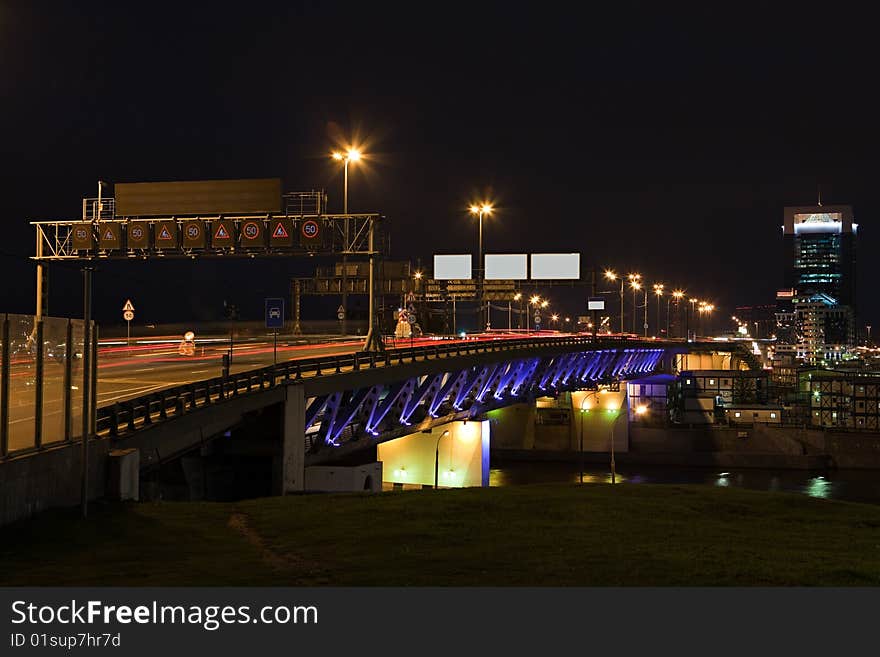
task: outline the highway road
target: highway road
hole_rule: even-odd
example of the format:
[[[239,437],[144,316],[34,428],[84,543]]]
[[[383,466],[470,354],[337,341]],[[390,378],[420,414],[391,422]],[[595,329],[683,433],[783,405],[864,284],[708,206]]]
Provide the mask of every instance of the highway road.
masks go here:
[[[117,340],[102,341],[99,347],[97,397],[97,406],[102,407],[162,389],[222,375],[222,357],[229,349],[228,336],[206,336],[195,341],[195,353],[183,356],[179,351],[180,340],[176,335],[133,340],[130,346]],[[34,446],[34,376],[33,367],[12,363],[10,392],[10,452]],[[43,441],[46,445],[64,437],[63,407],[63,364],[47,359],[44,374]],[[277,362],[317,357],[347,354],[359,350],[364,338],[341,339],[304,345],[301,340],[278,339]],[[231,367],[233,373],[255,369],[273,364],[274,355],[272,339],[254,338],[234,343]],[[82,382],[82,361],[75,358],[71,390],[73,435],[81,434]],[[420,346],[434,342],[430,338],[397,341],[400,346]],[[479,339],[524,337],[520,334],[494,334],[490,336],[471,336]]]

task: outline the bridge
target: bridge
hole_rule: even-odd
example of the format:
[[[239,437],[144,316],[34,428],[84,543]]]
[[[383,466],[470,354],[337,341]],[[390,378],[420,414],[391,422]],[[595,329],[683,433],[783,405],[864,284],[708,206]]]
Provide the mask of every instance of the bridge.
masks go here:
[[[91,495],[100,496],[107,488],[107,459],[112,450],[137,450],[140,470],[144,473],[229,435],[231,431],[261,416],[274,428],[268,440],[265,431],[252,441],[276,462],[272,491],[279,493],[303,491],[305,469],[311,466],[355,461],[382,443],[456,422],[481,419],[490,411],[567,391],[595,389],[668,368],[674,355],[689,351],[719,348],[717,344],[635,339],[628,337],[552,334],[538,335],[487,335],[472,339],[440,340],[423,339],[381,352],[363,352],[351,345],[336,347],[343,352],[309,356],[158,389],[96,408],[89,450]],[[71,437],[61,442],[48,442],[39,449],[10,454],[0,466],[5,479],[6,503],[10,513],[26,472],[31,489],[40,487],[41,478],[66,491],[67,503],[75,503],[79,482],[81,440]]]
[[[35,317],[7,315],[3,321],[2,388],[0,392],[0,475],[4,482],[2,522],[32,512],[32,508],[72,502],[80,485],[83,502],[108,490],[110,458],[134,454],[140,472],[149,472],[196,450],[207,450],[238,431],[247,434],[248,447],[272,459],[272,493],[304,491],[307,467],[364,462],[381,444],[446,425],[482,418],[493,411],[565,392],[615,387],[628,379],[671,369],[671,359],[676,353],[718,346],[597,333],[596,309],[591,307],[593,333],[482,334],[465,339],[410,339],[407,344],[385,348],[377,309],[379,260],[386,250],[380,213],[327,215],[325,194],[316,192],[280,194],[280,179],[242,181],[131,184],[118,186],[123,199],[102,197],[83,200],[82,219],[32,222],[36,233],[37,300]],[[367,260],[365,284],[369,308],[366,339],[349,343],[317,344],[295,355],[283,345],[281,362],[265,363],[266,350],[254,349],[250,360],[228,350],[237,366],[219,368],[225,346],[202,343],[201,369],[192,369],[173,356],[164,366],[136,367],[99,345],[92,317],[92,277],[95,263],[109,261],[316,256],[342,256],[342,321],[348,286],[347,258]],[[81,263],[83,275],[83,320],[61,320],[46,317],[48,265],[58,262]],[[480,306],[489,297],[483,276],[477,275]],[[565,283],[574,285],[579,272],[566,272]],[[28,345],[13,354],[15,340]],[[589,284],[595,293],[596,269]]]

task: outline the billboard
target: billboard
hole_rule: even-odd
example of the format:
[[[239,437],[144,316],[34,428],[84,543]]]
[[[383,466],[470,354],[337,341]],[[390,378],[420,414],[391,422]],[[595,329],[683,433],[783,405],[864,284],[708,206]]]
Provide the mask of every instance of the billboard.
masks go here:
[[[533,253],[531,257],[531,279],[558,279],[575,280],[580,279],[580,253],[565,253],[551,254]]]
[[[433,276],[435,280],[445,280],[468,279],[472,278],[472,258],[471,254],[440,255],[434,254],[434,267]]]
[[[527,269],[527,254],[489,254],[485,255],[485,274],[484,278],[487,280],[524,280],[528,278]]]
[[[143,183],[118,183],[114,185],[116,215],[125,217],[140,216],[166,216],[220,214],[246,214],[279,212],[281,208],[281,180],[277,178],[264,179],[253,179]]]

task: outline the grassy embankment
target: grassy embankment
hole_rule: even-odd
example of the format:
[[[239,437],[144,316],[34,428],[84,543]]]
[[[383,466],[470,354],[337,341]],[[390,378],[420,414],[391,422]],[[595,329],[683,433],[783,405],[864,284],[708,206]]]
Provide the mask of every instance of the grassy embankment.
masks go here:
[[[828,501],[793,495],[696,486],[632,485],[539,485],[486,489],[392,492],[373,495],[313,495],[263,499],[234,503],[160,503],[93,505],[89,520],[81,522],[76,509],[55,511],[0,529],[0,585],[261,585],[549,585],[880,585],[880,506]]]

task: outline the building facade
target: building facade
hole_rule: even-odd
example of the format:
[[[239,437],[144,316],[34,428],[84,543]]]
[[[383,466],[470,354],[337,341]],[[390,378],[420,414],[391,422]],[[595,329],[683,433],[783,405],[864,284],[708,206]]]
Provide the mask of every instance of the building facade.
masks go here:
[[[852,207],[847,205],[833,206],[811,206],[785,207],[783,230],[785,250],[785,286],[796,290],[802,294],[824,294],[836,300],[839,304],[856,309],[856,282],[855,278],[856,244],[858,225],[854,222]]]

